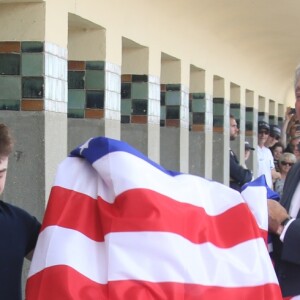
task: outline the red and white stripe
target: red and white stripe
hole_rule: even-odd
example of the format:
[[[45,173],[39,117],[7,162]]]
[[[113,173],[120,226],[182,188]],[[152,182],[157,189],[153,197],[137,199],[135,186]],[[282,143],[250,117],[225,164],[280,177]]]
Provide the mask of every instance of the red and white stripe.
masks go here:
[[[96,161],[92,166],[83,159],[74,157],[65,159],[59,167],[55,183],[52,189],[41,231],[29,274],[26,290],[27,300],[40,299],[44,300],[61,299],[186,299],[241,299],[274,300],[281,299],[278,283],[261,233],[251,212],[240,194],[220,184],[196,176],[186,175],[171,176],[138,157],[126,152],[117,151],[110,153]]]

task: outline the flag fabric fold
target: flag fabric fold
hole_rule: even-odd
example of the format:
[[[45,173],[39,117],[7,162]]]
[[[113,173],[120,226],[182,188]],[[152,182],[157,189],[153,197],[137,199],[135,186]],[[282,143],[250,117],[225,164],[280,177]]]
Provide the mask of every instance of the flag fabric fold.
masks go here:
[[[214,299],[276,300],[282,299],[279,287],[265,243],[261,233],[261,228],[267,228],[265,211],[257,212],[250,210],[246,202],[239,193],[221,184],[196,176],[169,171],[149,159],[134,148],[124,142],[102,137],[96,137],[77,148],[59,165],[46,210],[41,230],[29,273],[26,288],[26,300],[91,299],[136,299],[140,300],[151,299]],[[263,198],[266,207],[266,193],[251,193],[244,197],[251,202],[253,196]],[[254,210],[261,210],[258,206],[254,205]]]

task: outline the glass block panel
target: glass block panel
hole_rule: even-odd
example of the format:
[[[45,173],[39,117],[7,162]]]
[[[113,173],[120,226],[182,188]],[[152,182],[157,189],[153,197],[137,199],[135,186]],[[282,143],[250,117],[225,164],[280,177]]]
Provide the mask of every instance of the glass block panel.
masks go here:
[[[5,100],[0,100],[0,110],[10,110],[19,111],[20,109],[20,100],[13,100],[3,99]]]
[[[131,90],[131,97],[135,99],[148,99],[148,83],[132,83]]]
[[[0,76],[0,100],[10,100],[21,99],[21,77],[19,76]]]
[[[84,118],[84,109],[68,109],[68,118]]]
[[[166,119],[179,119],[180,117],[180,106],[167,106],[166,109]]]
[[[69,71],[68,74],[68,88],[71,89],[84,89],[84,84],[85,72],[83,71]]]
[[[130,99],[131,97],[131,83],[122,83],[121,86],[121,99]]]
[[[132,75],[132,82],[148,82],[148,75]]]
[[[31,41],[27,42],[21,42],[21,51],[24,52],[32,52],[30,53],[43,52],[44,50],[44,43],[42,42]]]
[[[86,94],[86,108],[92,108],[103,109],[104,107],[104,91],[87,91]]]
[[[20,55],[18,54],[8,54],[0,53],[0,75],[20,75]]]
[[[105,88],[105,75],[104,71],[92,70],[88,70],[86,71],[85,82],[85,87],[86,89],[95,90],[104,90]]]
[[[194,112],[192,116],[193,120],[192,119],[193,124],[205,124],[205,113]]]
[[[179,84],[166,84],[166,90],[169,91],[180,91],[181,89],[181,85]]]
[[[176,91],[175,92],[173,91],[167,91],[166,93],[166,97],[165,99],[166,105],[180,105],[181,101],[181,93]]]
[[[147,115],[147,109],[148,101],[146,100],[140,100],[134,99],[136,100],[132,100],[132,115]]]
[[[105,62],[103,61],[87,61],[86,64],[86,70],[104,70],[105,68]]]
[[[24,76],[43,76],[44,72],[44,58],[42,53],[38,53],[34,54],[31,53],[21,54],[21,74]]]
[[[83,90],[69,90],[68,93],[68,108],[71,109],[84,109],[85,107],[85,91]]]
[[[122,114],[121,119],[121,123],[130,123],[130,116],[123,116]]]
[[[22,98],[39,98],[39,99],[44,97],[44,81],[43,77],[23,77],[22,80]]]
[[[124,100],[122,101],[121,102],[121,114],[124,115],[131,115],[132,111],[132,100]]]

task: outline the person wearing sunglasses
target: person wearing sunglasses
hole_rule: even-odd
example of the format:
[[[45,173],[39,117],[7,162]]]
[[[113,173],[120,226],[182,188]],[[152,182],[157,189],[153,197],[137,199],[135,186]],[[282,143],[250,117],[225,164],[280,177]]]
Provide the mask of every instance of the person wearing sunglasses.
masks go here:
[[[296,162],[297,160],[294,154],[286,152],[282,154],[279,159],[279,169],[281,174],[281,178],[274,181],[274,190],[280,195],[280,199],[282,197],[283,189],[286,177],[288,173],[291,168]]]
[[[257,176],[265,175],[267,185],[272,189],[273,189],[273,180],[279,179],[281,176],[281,174],[275,170],[274,159],[272,154],[269,148],[265,146],[265,144],[268,138],[270,131],[270,126],[267,122],[263,121],[259,121],[258,124],[258,137],[257,158],[258,165],[257,170]]]
[[[277,125],[270,125],[270,132],[265,144],[265,146],[269,148],[273,147],[275,143],[276,143],[280,140],[281,136],[281,130],[279,126]]]

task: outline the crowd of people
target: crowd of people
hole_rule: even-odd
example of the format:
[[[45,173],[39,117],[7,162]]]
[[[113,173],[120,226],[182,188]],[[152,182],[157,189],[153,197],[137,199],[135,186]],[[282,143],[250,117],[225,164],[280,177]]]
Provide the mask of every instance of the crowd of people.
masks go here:
[[[264,121],[258,121],[258,127],[257,147],[251,146],[247,140],[245,144],[245,163],[249,157],[254,150],[257,158],[257,176],[265,175],[268,187],[278,193],[279,201],[268,199],[269,231],[273,238],[274,250],[271,255],[274,261],[274,265],[281,289],[284,297],[300,295],[300,158],[300,67],[296,70],[295,85],[295,111],[288,107],[282,128],[276,125],[271,125]],[[41,225],[37,219],[18,207],[0,201],[0,217],[2,242],[0,246],[0,251],[2,258],[0,262],[0,293],[1,299],[21,299],[21,274],[24,257],[30,259],[36,243]],[[240,192],[243,185],[254,179],[252,171],[247,168],[246,164],[240,164],[239,159],[232,149],[230,149],[230,187]],[[12,151],[13,141],[7,126],[0,124],[0,194],[4,190],[8,165],[8,158]],[[235,117],[230,115],[230,141],[235,140],[239,132],[238,126]]]
[[[295,108],[287,107],[285,117],[282,127],[275,125],[271,125],[264,121],[258,121],[258,133],[257,146],[255,151],[257,160],[257,177],[264,175],[269,188],[276,192],[278,196],[277,200],[268,200],[269,226],[269,231],[272,236],[273,251],[271,255],[273,259],[276,272],[282,292],[284,297],[300,296],[300,206],[300,66],[296,69],[295,78]],[[232,162],[235,155],[230,148],[230,186],[239,191],[245,183],[255,178],[249,176],[245,181],[243,176],[237,177],[237,167]],[[230,131],[230,136],[232,141],[237,135],[239,129],[231,127],[236,124],[234,117],[230,116],[230,122],[231,126]],[[239,174],[250,173],[245,165],[240,165],[237,158],[233,162],[239,165]]]

